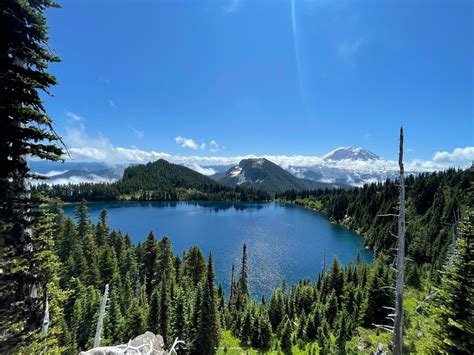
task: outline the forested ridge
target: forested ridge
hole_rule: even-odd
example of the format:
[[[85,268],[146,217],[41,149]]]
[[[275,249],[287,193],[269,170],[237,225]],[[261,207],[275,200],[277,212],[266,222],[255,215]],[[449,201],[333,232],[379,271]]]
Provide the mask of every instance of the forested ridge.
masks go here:
[[[444,261],[448,250],[453,241],[453,229],[459,220],[465,209],[474,207],[474,189],[472,185],[474,178],[474,170],[470,168],[465,170],[453,169],[432,173],[422,173],[416,176],[410,175],[405,178],[405,183],[407,194],[407,227],[406,232],[407,254],[415,263],[409,263],[407,268],[412,269],[414,265],[426,268],[431,271],[439,269]],[[396,239],[393,235],[396,231],[396,218],[399,194],[398,181],[387,180],[383,182],[367,184],[360,188],[349,190],[341,190],[289,191],[276,195],[277,199],[302,205],[322,212],[329,218],[335,222],[343,224],[352,230],[364,236],[365,244],[376,252],[382,252],[390,254],[391,250],[396,247]]]
[[[205,200],[220,201],[224,200],[245,201],[267,201],[271,199],[268,193],[253,188],[227,187],[193,170],[186,167],[170,163],[162,159],[156,161],[139,165],[131,166],[125,169],[122,180],[112,183],[86,183],[49,186],[45,184],[40,184],[33,187],[33,192],[43,192],[52,197],[60,198],[67,202],[96,201],[134,200],[139,201],[167,201],[190,200]]]

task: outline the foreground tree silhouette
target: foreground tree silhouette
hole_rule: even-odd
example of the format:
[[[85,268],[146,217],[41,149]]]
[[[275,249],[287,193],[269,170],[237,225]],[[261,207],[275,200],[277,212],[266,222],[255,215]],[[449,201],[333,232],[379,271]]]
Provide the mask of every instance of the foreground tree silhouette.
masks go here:
[[[200,351],[201,354],[214,354],[219,341],[219,330],[216,294],[214,281],[215,279],[212,254],[209,254],[206,280],[203,286],[203,296],[201,302],[199,323],[198,326],[198,335]]]
[[[460,225],[459,230],[459,234],[456,240],[454,250],[450,256],[446,265],[442,273],[441,285],[437,290],[438,295],[432,310],[432,313],[435,318],[436,327],[433,333],[436,340],[435,351],[440,351],[452,354],[470,354],[474,348],[474,211],[469,211]]]
[[[31,176],[27,163],[27,157],[37,157],[42,159],[57,160],[61,158],[62,150],[55,143],[59,139],[52,127],[52,122],[46,112],[39,94],[40,90],[48,94],[51,86],[56,84],[56,79],[47,72],[48,64],[60,60],[49,51],[47,45],[47,27],[44,12],[47,8],[58,6],[51,0],[3,0],[0,10],[0,117],[1,122],[0,139],[0,251],[1,258],[0,269],[0,313],[2,317],[0,328],[0,353],[10,352],[28,338],[30,332],[39,330],[42,316],[44,285],[38,282],[38,263],[33,262],[35,254],[35,239],[31,229],[35,219],[33,213],[36,204],[28,194],[28,180]]]

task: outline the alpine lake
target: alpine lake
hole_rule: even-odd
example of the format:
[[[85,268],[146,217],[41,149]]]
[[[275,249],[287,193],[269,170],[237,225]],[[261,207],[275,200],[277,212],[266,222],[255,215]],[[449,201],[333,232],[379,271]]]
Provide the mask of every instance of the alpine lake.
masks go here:
[[[343,265],[355,260],[359,252],[362,261],[371,262],[373,258],[372,251],[364,249],[363,238],[342,226],[331,223],[323,214],[299,206],[281,203],[207,202],[102,202],[87,204],[93,223],[98,221],[100,211],[105,208],[108,212],[108,223],[111,229],[120,230],[123,234],[128,233],[135,243],[144,241],[152,229],[158,239],[165,235],[170,238],[174,253],[180,255],[194,245],[198,246],[206,256],[211,252],[214,258],[217,283],[221,283],[227,292],[230,284],[232,264],[234,263],[237,276],[239,272],[243,244],[247,244],[250,290],[253,296],[267,295],[284,281],[289,285],[293,284],[304,278],[314,281],[324,267],[329,268],[335,255]],[[76,206],[73,204],[64,206],[66,216],[74,217],[74,210]]]

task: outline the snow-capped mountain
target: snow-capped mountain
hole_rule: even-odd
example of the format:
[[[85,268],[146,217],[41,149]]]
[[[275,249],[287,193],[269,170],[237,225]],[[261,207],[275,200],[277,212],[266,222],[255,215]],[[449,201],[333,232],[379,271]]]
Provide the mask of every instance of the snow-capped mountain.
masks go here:
[[[368,150],[358,147],[340,147],[323,156],[323,160],[337,160],[335,161],[344,160],[360,160],[364,161],[373,160],[377,160],[381,158],[374,153]]]
[[[389,179],[394,179],[398,177],[398,167],[386,161],[376,154],[366,149],[359,147],[340,147],[322,156],[320,161],[310,166],[289,165],[286,170],[298,177],[321,182],[332,183],[345,184],[353,186],[361,186],[366,183],[382,181]]]
[[[294,177],[306,180],[306,186],[310,183],[316,183],[342,186],[346,185],[361,186],[365,183],[383,181],[388,178],[393,179],[398,177],[398,162],[383,159],[373,152],[360,147],[340,147],[322,156],[266,156],[265,159],[254,156],[242,157],[221,157],[220,161],[212,156],[212,164],[206,165],[192,157],[187,160],[182,157],[178,160],[169,160],[174,163],[186,166],[217,181],[223,182],[233,186],[239,185],[244,186],[261,183],[257,180],[267,179],[265,185],[270,185],[273,191],[279,190],[281,186],[293,188],[299,186],[294,180],[288,185],[288,179],[280,170]],[[95,162],[67,162],[63,163],[40,161],[30,161],[31,171],[51,177],[45,182],[51,184],[77,183],[84,182],[111,182],[120,179],[125,168],[135,163],[110,164]],[[238,163],[243,161],[247,163],[245,167]],[[407,173],[411,172],[407,166]]]

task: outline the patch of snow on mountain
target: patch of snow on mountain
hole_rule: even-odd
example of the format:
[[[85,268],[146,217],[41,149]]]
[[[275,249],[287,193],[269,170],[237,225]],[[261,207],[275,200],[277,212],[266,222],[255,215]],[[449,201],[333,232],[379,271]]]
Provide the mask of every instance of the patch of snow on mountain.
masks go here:
[[[235,177],[241,174],[242,170],[243,169],[239,166],[235,166],[229,174],[231,177]]]

